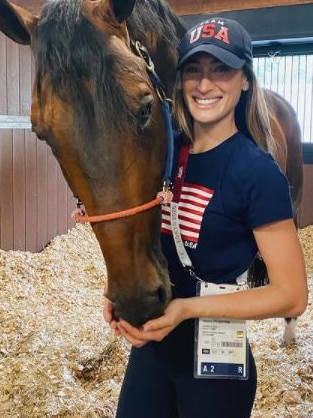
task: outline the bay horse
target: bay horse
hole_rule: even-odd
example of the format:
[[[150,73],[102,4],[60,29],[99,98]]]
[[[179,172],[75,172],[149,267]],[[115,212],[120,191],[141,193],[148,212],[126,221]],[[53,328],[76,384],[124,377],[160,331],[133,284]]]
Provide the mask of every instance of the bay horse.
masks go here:
[[[140,42],[147,50],[165,90],[170,94],[175,77],[178,42],[186,30],[180,19],[163,0],[59,0],[49,1],[38,16],[6,0],[0,0],[0,30],[15,42],[31,46],[35,61],[36,72],[32,95],[31,121],[38,138],[47,142],[58,161],[71,190],[85,205],[88,215],[109,214],[140,206],[153,200],[161,185],[167,150],[167,133],[158,92],[151,80],[143,54],[136,53],[133,42]],[[159,236],[161,213],[159,204],[134,215],[91,224],[103,254],[108,272],[108,297],[114,304],[116,314],[137,326],[154,317],[161,315],[171,296],[171,289],[165,260],[161,251]],[[272,92],[266,91],[266,99],[271,109],[272,126],[277,139],[279,153],[274,156],[289,179],[296,217],[302,193],[302,167],[301,134],[295,113],[290,104]]]

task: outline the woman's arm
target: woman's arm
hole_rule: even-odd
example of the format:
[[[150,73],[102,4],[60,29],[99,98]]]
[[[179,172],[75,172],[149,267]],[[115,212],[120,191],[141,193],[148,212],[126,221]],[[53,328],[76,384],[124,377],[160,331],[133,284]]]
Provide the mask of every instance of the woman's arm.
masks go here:
[[[142,329],[138,330],[124,321],[117,322],[117,329],[132,344],[139,346],[150,340],[161,340],[181,322],[186,319],[202,317],[225,317],[245,319],[263,319],[273,317],[295,317],[303,313],[307,305],[308,293],[306,276],[302,250],[293,221],[291,219],[272,223],[258,228],[253,231],[260,252],[267,267],[269,278],[269,284],[265,286],[235,293],[180,299],[175,299],[169,304],[162,317],[147,322]]]
[[[257,228],[253,231],[261,255],[266,265],[269,278],[269,284],[265,286],[231,294],[212,296],[201,298],[193,304],[193,298],[185,301],[188,317],[210,316],[239,318],[244,319],[263,319],[273,317],[295,317],[303,313],[307,305],[308,291],[303,255],[296,229],[292,220],[284,220]]]
[[[259,249],[267,268],[269,279],[269,286],[272,293],[272,297],[269,305],[265,308],[264,313],[260,312],[260,318],[275,317],[295,317],[302,314],[306,309],[308,301],[308,289],[306,272],[303,254],[296,228],[292,220],[286,220],[267,225],[254,230],[254,235]]]

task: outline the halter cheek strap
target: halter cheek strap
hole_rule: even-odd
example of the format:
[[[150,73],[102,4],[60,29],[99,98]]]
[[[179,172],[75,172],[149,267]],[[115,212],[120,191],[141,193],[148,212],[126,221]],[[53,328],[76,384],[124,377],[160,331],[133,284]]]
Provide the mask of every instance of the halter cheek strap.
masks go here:
[[[82,202],[77,198],[76,208],[71,215],[72,219],[76,222],[86,223],[90,222],[91,223],[107,221],[131,216],[154,207],[162,203],[167,204],[171,202],[173,195],[170,190],[171,182],[171,176],[173,164],[174,144],[174,134],[171,113],[170,99],[166,97],[164,87],[155,71],[153,62],[146,49],[138,41],[132,44],[135,51],[145,62],[146,68],[158,97],[161,103],[165,125],[167,133],[168,143],[167,158],[165,170],[163,178],[163,186],[162,191],[158,192],[156,198],[144,204],[128,209],[108,214],[89,216],[86,215]]]
[[[133,45],[137,54],[144,60],[146,67],[148,73],[155,90],[161,103],[165,125],[166,128],[168,141],[167,158],[165,170],[163,178],[163,192],[164,188],[169,189],[171,182],[171,176],[173,164],[174,146],[174,134],[171,113],[171,105],[172,101],[166,96],[164,85],[162,83],[155,70],[154,65],[150,56],[146,48],[141,45],[139,41],[136,41]]]

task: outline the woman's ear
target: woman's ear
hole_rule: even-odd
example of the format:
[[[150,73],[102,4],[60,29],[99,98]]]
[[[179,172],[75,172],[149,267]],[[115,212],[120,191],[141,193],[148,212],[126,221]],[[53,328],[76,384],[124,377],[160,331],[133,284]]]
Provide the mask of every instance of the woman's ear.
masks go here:
[[[242,91],[248,91],[249,89],[249,81],[247,80],[245,80],[242,87]]]

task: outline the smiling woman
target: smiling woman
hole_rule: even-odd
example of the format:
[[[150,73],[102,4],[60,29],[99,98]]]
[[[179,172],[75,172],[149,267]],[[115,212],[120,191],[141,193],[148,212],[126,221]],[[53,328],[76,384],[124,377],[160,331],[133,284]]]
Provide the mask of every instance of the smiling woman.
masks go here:
[[[162,217],[162,249],[167,261],[171,280],[173,298],[160,318],[149,320],[139,329],[114,314],[114,304],[107,300],[104,314],[112,329],[133,345],[119,399],[116,417],[123,418],[131,416],[152,418],[178,416],[204,418],[209,410],[212,417],[250,417],[254,402],[257,382],[255,361],[246,337],[245,320],[298,315],[305,310],[307,303],[307,284],[303,256],[294,223],[292,205],[288,181],[268,151],[274,151],[278,145],[271,131],[268,108],[253,70],[251,40],[245,29],[235,20],[208,16],[186,32],[180,43],[177,74],[174,89],[174,114],[181,130],[176,142],[173,200],[169,206],[164,205]],[[247,271],[259,254],[266,266],[269,279],[267,285],[259,288],[249,288]],[[294,261],[292,270],[288,262],[292,257]],[[223,404],[219,403],[220,395],[224,400]]]

